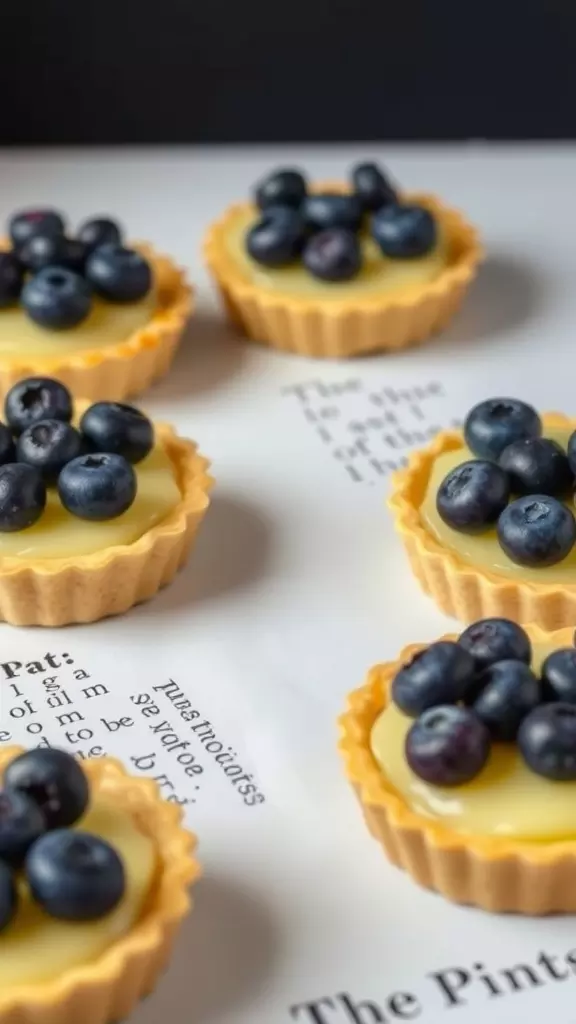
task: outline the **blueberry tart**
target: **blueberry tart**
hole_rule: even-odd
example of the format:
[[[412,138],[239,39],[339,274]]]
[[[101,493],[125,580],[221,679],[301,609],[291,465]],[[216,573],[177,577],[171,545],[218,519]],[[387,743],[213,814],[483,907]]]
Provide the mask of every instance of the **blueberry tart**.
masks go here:
[[[26,210],[15,213],[8,223],[8,235],[0,247],[0,400],[15,382],[32,374],[57,377],[75,393],[90,399],[118,400],[142,391],[168,370],[192,308],[192,292],[182,271],[167,257],[158,253],[149,245],[127,241],[121,224],[107,216],[88,219],[72,233],[62,215],[55,210]]]
[[[46,746],[27,751],[6,747],[0,753],[0,1022],[18,1021],[22,1024],[76,1024],[80,1020],[101,1024],[125,1018],[152,989],[169,958],[173,940],[191,906],[188,890],[201,872],[193,854],[197,839],[180,825],[181,809],[163,800],[154,782],[129,776],[115,759],[105,757],[80,763],[67,752]]]
[[[185,562],[208,506],[212,481],[207,472],[208,464],[194,443],[178,436],[168,424],[154,423],[135,406],[107,401],[74,403],[66,385],[52,378],[34,377],[20,381],[8,392],[4,407],[4,423],[0,424],[0,619],[16,625],[64,625],[74,622],[90,622],[124,611],[157,593]]]
[[[234,204],[209,228],[204,245],[205,259],[232,322],[248,337],[260,343],[314,357],[347,357],[372,351],[397,350],[423,340],[446,325],[459,306],[477,270],[482,253],[476,232],[458,212],[445,206],[435,196],[403,194],[376,164],[360,164],[352,169],[349,182],[309,183],[300,171],[288,167],[271,173],[254,186],[252,201]]]
[[[372,667],[364,686],[349,695],[346,713],[340,718],[340,748],[347,776],[360,801],[370,832],[381,844],[389,860],[423,886],[437,891],[454,902],[474,905],[489,911],[538,915],[576,912],[576,653],[572,628],[548,633],[535,626],[522,627],[508,619],[488,618],[473,623],[459,636],[449,636],[429,645],[412,645],[404,649],[397,660]]]
[[[556,413],[540,415],[530,404],[514,398],[492,398],[481,402],[468,412],[463,429],[438,433],[429,446],[411,455],[406,468],[395,474],[390,505],[413,570],[424,589],[444,612],[465,622],[494,614],[554,630],[576,622],[576,422]]]

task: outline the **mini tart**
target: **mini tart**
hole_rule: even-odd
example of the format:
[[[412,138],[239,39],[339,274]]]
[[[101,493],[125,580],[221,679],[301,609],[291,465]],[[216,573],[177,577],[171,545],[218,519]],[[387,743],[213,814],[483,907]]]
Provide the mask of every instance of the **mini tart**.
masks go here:
[[[61,626],[74,623],[87,623],[124,612],[136,604],[149,599],[171,581],[187,560],[201,522],[209,506],[209,493],[214,482],[207,472],[209,463],[198,451],[196,444],[177,435],[170,425],[154,422],[156,438],[162,443],[171,463],[181,496],[180,500],[170,513],[133,543],[104,549],[96,553],[67,558],[25,560],[12,557],[0,557],[0,620],[19,626]],[[77,403],[77,411],[80,416],[88,403]]]
[[[317,358],[346,358],[373,351],[398,350],[423,341],[444,327],[456,312],[477,272],[483,253],[476,231],[459,212],[446,206],[433,195],[413,194],[403,197],[406,201],[424,205],[441,224],[448,239],[451,255],[450,262],[434,281],[413,288],[407,295],[361,296],[323,301],[321,296],[316,299],[292,296],[282,291],[260,287],[248,278],[229,252],[226,243],[228,230],[240,211],[251,209],[251,203],[233,204],[208,230],[204,243],[204,257],[217,286],[231,322],[253,340],[279,349]],[[348,188],[340,182],[326,182],[316,186],[313,191],[349,192]]]
[[[505,578],[487,570],[465,563],[457,553],[444,547],[429,531],[422,522],[420,508],[426,492],[433,464],[437,456],[466,446],[460,431],[443,431],[438,434],[429,446],[411,455],[406,468],[394,474],[392,481],[393,492],[389,504],[393,514],[396,528],[402,539],[413,571],[423,589],[447,615],[468,623],[490,617],[503,617],[522,623],[535,623],[549,631],[560,629],[576,622],[576,574],[574,585],[542,583]],[[564,427],[576,430],[576,422],[558,413],[542,414],[545,437],[547,428]]]
[[[197,838],[181,826],[181,809],[161,799],[158,788],[153,781],[129,776],[120,763],[109,756],[83,762],[92,793],[110,796],[132,816],[142,833],[154,838],[159,862],[155,880],[143,913],[138,921],[127,934],[118,940],[98,959],[81,967],[77,967],[49,982],[18,988],[7,994],[0,992],[0,1024],[105,1024],[123,1019],[132,1012],[139,1000],[152,991],[169,958],[174,941],[184,918],[192,908],[188,888],[200,876],[200,867],[194,857]],[[0,750],[0,771],[20,752],[22,748],[11,747]]]
[[[375,666],[370,671],[364,686],[349,695],[347,712],[339,718],[340,738],[339,749],[344,761],[346,774],[360,802],[369,831],[381,844],[388,859],[423,887],[435,890],[453,902],[473,905],[491,912],[515,912],[528,915],[542,915],[552,913],[572,913],[576,911],[576,839],[542,842],[458,833],[439,820],[423,816],[413,811],[387,780],[370,749],[371,728],[390,700],[390,684],[401,666],[426,644],[406,646],[396,661]],[[532,642],[558,647],[573,646],[573,629],[565,629],[549,634],[535,626],[525,629]],[[455,634],[440,639],[457,640]]]
[[[156,252],[150,245],[140,243],[135,246],[145,257],[152,267],[158,296],[158,305],[150,321],[118,344],[42,359],[41,365],[36,365],[33,356],[28,360],[10,356],[0,358],[0,400],[3,401],[10,388],[18,381],[34,375],[53,377],[65,384],[74,394],[88,399],[121,401],[127,397],[143,392],[154,382],[168,372],[193,306],[193,292],[184,274],[168,257]],[[1,248],[8,247],[5,241]],[[50,332],[51,338],[57,332]]]

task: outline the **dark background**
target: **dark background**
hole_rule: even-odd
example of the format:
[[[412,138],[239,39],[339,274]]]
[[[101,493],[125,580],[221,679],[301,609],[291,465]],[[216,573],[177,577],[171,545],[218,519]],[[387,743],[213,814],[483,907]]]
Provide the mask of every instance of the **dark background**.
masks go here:
[[[176,0],[4,0],[0,13],[2,112],[0,119],[0,144],[141,143],[179,143],[572,138],[576,133],[576,5],[573,0],[485,0],[473,3],[463,0]]]

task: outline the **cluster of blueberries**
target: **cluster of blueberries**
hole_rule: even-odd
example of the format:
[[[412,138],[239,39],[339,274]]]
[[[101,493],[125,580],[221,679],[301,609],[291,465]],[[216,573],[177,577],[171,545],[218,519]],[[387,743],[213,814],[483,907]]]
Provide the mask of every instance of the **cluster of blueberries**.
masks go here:
[[[16,532],[31,526],[40,518],[46,505],[47,487],[55,485],[61,502],[70,513],[82,519],[101,521],[118,517],[132,505],[137,493],[137,480],[133,465],[147,456],[154,446],[154,428],[150,420],[136,408],[120,403],[98,402],[90,406],[82,416],[78,429],[71,425],[73,410],[72,396],[63,384],[50,378],[34,377],[19,382],[8,392],[5,403],[5,424],[0,422],[0,532]]]
[[[496,398],[482,402],[471,410],[465,422],[464,434],[467,445],[476,458],[460,464],[447,474],[437,491],[436,506],[441,519],[455,530],[468,533],[482,533],[495,525],[500,546],[513,562],[528,567],[545,567],[561,562],[570,553],[576,541],[576,522],[573,512],[562,502],[574,492],[576,473],[576,431],[570,436],[566,452],[557,441],[542,437],[542,421],[531,406],[517,400]]]
[[[434,248],[437,238],[437,226],[432,214],[422,206],[402,203],[395,188],[384,173],[373,163],[354,166],[351,176],[351,190],[349,194],[309,192],[305,177],[297,170],[285,169],[274,172],[256,186],[254,198],[262,216],[246,233],[246,248],[252,259],[265,266],[275,268],[288,265],[299,259],[313,276],[324,281],[337,282],[350,280],[358,274],[362,265],[362,254],[359,236],[360,229],[366,225],[384,255],[399,259],[411,259],[423,256]]]
[[[440,641],[421,650],[397,674],[392,683],[392,700],[405,714],[416,719],[406,735],[405,752],[407,761],[414,773],[427,782],[442,786],[457,786],[470,781],[482,771],[489,757],[492,742],[516,743],[523,760],[534,773],[555,781],[576,781],[576,647],[556,649],[542,663],[539,679],[530,667],[532,653],[529,638],[519,626],[505,619],[486,619],[469,626],[456,642]]]
[[[13,920],[18,908],[18,874],[22,873],[33,898],[50,917],[70,921],[87,921],[99,919],[112,911],[124,895],[126,885],[124,865],[116,850],[105,840],[90,833],[70,828],[82,817],[89,803],[89,786],[82,768],[72,755],[54,748],[38,748],[19,755],[9,764],[4,774],[4,787],[0,792],[0,931]]]
[[[10,219],[9,234],[13,249],[0,252],[0,309],[19,302],[28,317],[41,327],[54,330],[68,329],[81,323],[89,315],[94,294],[112,303],[134,302],[144,297],[152,287],[152,274],[150,266],[140,253],[123,245],[122,230],[116,222],[105,217],[86,221],[73,238],[66,236],[64,217],[54,210],[44,209],[19,212]]]

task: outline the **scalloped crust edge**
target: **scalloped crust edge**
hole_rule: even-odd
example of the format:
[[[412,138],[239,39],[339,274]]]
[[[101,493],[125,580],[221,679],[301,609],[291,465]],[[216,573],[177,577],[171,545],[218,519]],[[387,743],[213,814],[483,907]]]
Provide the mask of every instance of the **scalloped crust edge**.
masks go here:
[[[163,800],[155,782],[129,775],[119,761],[108,756],[82,763],[93,791],[114,795],[143,831],[155,839],[160,861],[157,879],[144,912],[133,928],[113,945],[96,961],[70,971],[50,982],[15,989],[12,993],[0,993],[0,1024],[95,1024],[104,1024],[125,1018],[142,998],[153,990],[160,974],[166,966],[181,923],[192,907],[188,889],[200,876],[200,867],[194,855],[197,838],[181,826],[182,810]],[[21,748],[11,747],[0,750],[0,770],[20,752]]]
[[[326,303],[319,300],[308,300],[261,288],[246,279],[227,252],[225,244],[226,230],[232,216],[246,204],[233,204],[208,229],[203,246],[204,259],[214,279],[230,321],[252,340],[278,349],[316,358],[346,358],[369,352],[401,349],[425,341],[428,337],[444,328],[459,308],[484,256],[477,232],[459,211],[445,206],[435,195],[413,194],[406,197],[408,201],[422,203],[443,223],[459,258],[436,279],[409,296],[380,299],[348,300]],[[344,192],[348,189],[340,182],[326,182],[315,186]]]
[[[209,462],[198,452],[196,444],[178,436],[169,424],[155,423],[156,436],[162,441],[172,464],[181,493],[181,500],[169,515],[132,544],[107,548],[98,553],[67,559],[40,559],[24,564],[16,558],[0,558],[0,620],[19,626],[39,625],[57,627],[74,623],[87,623],[125,612],[134,605],[149,599],[171,581],[187,560],[201,522],[209,506],[209,494],[214,482],[207,472]]]
[[[504,617],[523,624],[534,623],[549,631],[557,630],[576,622],[576,586],[531,583],[507,579],[465,563],[456,553],[445,548],[423,526],[419,511],[428,483],[433,462],[441,454],[464,446],[462,433],[457,431],[441,431],[429,446],[411,454],[406,468],[394,474],[392,480],[393,491],[388,503],[393,515],[396,529],[402,539],[413,572],[423,589],[444,613],[463,622],[470,622],[489,617]],[[566,426],[576,429],[576,421],[558,413],[544,413],[542,419],[545,427]]]
[[[450,829],[440,821],[426,818],[412,811],[387,780],[370,752],[370,733],[376,719],[386,705],[392,680],[401,665],[425,644],[412,644],[403,649],[397,660],[372,667],[362,688],[349,694],[347,711],[339,718],[339,750],[344,762],[345,772],[360,803],[370,832],[381,845],[390,862],[404,871],[421,886],[438,892],[454,903],[473,905],[490,912],[512,912],[528,915],[576,912],[576,839],[552,843],[530,843],[490,837],[463,836]],[[562,629],[551,634],[532,625],[527,631],[534,642],[572,646],[573,629]],[[441,639],[455,640],[454,634]]]
[[[41,366],[19,358],[1,358],[0,363],[0,399],[2,403],[10,388],[18,381],[27,377],[40,375],[56,378],[66,385],[75,396],[93,400],[119,401],[142,392],[168,372],[184,330],[193,309],[193,289],[186,279],[185,273],[168,257],[155,251],[152,246],[145,243],[135,243],[135,247],[144,254],[153,266],[162,301],[149,322],[124,341],[115,345],[103,346],[84,352],[71,353],[65,358],[42,359]]]

